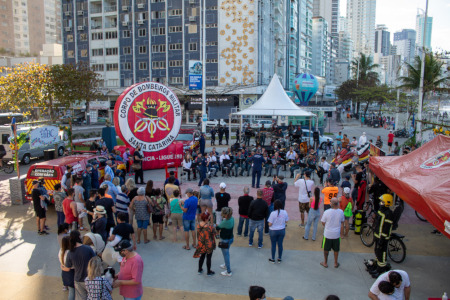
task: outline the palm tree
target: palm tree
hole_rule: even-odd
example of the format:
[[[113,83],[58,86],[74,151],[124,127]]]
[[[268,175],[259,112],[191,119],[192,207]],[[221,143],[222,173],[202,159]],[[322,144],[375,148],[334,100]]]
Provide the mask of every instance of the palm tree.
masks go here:
[[[373,64],[373,59],[371,56],[367,56],[363,53],[360,53],[360,58],[354,58],[352,62],[352,70],[354,75],[354,79],[358,81],[358,85],[370,86],[374,86],[379,82],[378,73],[373,71],[380,66],[377,64]],[[359,70],[359,75],[358,73]]]
[[[374,70],[380,66],[377,64],[373,64],[373,59],[371,56],[367,56],[361,52],[359,58],[354,58],[352,62],[351,61],[352,66],[352,70],[354,75],[354,78],[357,82],[357,90],[359,87],[363,88],[368,87],[372,87],[376,86],[379,82],[379,78],[378,74]],[[360,108],[360,101],[357,100],[356,112],[358,115]]]
[[[423,87],[423,101],[428,92],[433,91],[437,88],[442,84],[447,82],[450,80],[450,76],[444,77],[442,67],[444,62],[439,60],[432,52],[428,52],[425,56],[425,65]],[[400,79],[403,83],[400,87],[412,90],[419,89],[420,85],[421,70],[422,60],[420,56],[416,56],[413,64],[407,63],[408,76],[400,77]],[[422,108],[424,102],[422,102]]]

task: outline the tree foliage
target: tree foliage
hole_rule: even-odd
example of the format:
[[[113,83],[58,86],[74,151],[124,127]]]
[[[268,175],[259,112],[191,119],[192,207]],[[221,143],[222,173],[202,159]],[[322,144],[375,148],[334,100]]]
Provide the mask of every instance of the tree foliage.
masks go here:
[[[380,66],[377,64],[373,64],[373,59],[371,56],[367,56],[363,53],[360,53],[360,55],[358,58],[354,58],[352,62],[352,70],[354,75],[354,79],[358,81],[358,85],[367,86],[375,86],[379,81],[378,73],[373,71]]]
[[[90,101],[100,98],[101,94],[98,90],[99,79],[98,74],[91,70],[87,64],[80,63],[75,65],[69,64],[48,66],[35,63],[28,63],[15,66],[14,68],[2,68],[1,71],[6,76],[0,77],[0,109],[14,112],[27,111],[34,108],[38,108],[42,111],[48,111],[50,117],[53,121],[55,116],[54,109],[61,107],[67,109],[72,105],[84,100],[86,102],[87,110]]]

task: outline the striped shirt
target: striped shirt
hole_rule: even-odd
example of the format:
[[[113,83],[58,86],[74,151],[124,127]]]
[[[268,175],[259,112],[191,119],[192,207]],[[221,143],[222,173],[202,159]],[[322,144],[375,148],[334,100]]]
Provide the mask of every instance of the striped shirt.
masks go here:
[[[121,212],[128,213],[128,207],[130,203],[130,199],[128,197],[125,193],[119,193],[116,198],[116,202],[115,204],[117,212]]]

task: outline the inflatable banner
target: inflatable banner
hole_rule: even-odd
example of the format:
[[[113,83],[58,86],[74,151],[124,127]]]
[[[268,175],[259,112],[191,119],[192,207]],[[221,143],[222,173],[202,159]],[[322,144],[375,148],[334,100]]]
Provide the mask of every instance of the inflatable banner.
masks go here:
[[[144,155],[143,169],[152,169],[164,167],[167,163],[174,162],[178,163],[182,160],[183,152],[183,147],[182,143],[174,142],[180,129],[182,120],[182,114],[180,102],[176,96],[168,87],[156,82],[143,82],[132,86],[126,89],[119,97],[116,103],[114,111],[114,123],[117,134],[129,148],[136,148],[139,144]]]

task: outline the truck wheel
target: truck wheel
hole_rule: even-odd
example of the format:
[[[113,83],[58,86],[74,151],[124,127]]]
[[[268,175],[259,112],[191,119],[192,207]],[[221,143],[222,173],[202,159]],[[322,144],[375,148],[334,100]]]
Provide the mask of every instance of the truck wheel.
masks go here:
[[[58,156],[63,156],[64,154],[64,146],[63,148],[62,146],[58,148]]]
[[[22,164],[27,165],[29,164],[31,159],[30,158],[30,154],[25,154],[22,159]]]
[[[326,143],[324,142],[320,145],[320,149],[322,150],[326,150]]]

